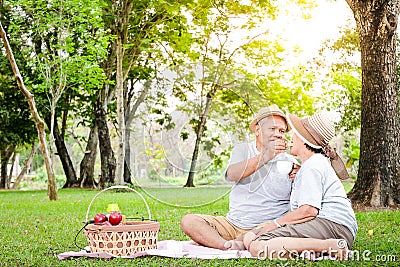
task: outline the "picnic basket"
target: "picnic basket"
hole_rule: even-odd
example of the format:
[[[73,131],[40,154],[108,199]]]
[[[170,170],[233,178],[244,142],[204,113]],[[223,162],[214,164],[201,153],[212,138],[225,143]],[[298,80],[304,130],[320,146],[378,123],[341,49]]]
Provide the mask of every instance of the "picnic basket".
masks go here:
[[[93,198],[88,207],[86,214],[86,222],[88,222],[88,218],[91,206],[97,197],[104,192],[113,189],[126,189],[134,192],[140,196],[146,206],[148,214],[148,220],[134,221],[127,221],[125,225],[107,226],[91,224],[87,224],[84,228],[84,233],[86,236],[91,252],[99,252],[104,251],[112,254],[115,256],[129,256],[139,252],[145,251],[145,250],[157,248],[157,240],[160,227],[159,222],[151,220],[151,213],[148,204],[142,195],[132,188],[125,186],[112,186],[101,191],[96,195]]]

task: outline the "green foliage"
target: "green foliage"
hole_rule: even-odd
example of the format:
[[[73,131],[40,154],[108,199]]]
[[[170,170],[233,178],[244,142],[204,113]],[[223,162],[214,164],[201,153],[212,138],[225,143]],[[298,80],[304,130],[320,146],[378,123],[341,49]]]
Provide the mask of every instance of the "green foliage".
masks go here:
[[[35,173],[33,174],[26,175],[24,179],[20,184],[18,189],[23,190],[33,190],[46,189],[47,187],[47,182],[48,180],[46,170],[44,165],[42,164],[39,168],[35,169]],[[57,188],[62,188],[65,183],[67,177],[63,174],[58,174],[56,175],[55,176],[55,180]]]
[[[345,155],[346,165],[352,178],[356,180],[359,160],[360,147],[359,138],[357,134],[361,126],[361,69],[342,71],[337,70],[332,72],[332,83],[329,87],[325,89],[325,97],[331,101],[327,101],[326,108],[334,110],[340,113],[341,119],[337,125],[339,131],[344,132],[345,142],[343,151]]]
[[[189,133],[187,132],[182,132],[181,131],[180,136],[184,142],[185,141],[188,139],[189,135]]]
[[[338,126],[345,131],[353,131],[361,127],[361,69],[350,70],[346,72],[342,71],[334,71],[332,74],[333,79],[333,83],[331,88],[327,90],[327,92],[331,100],[328,104],[328,107],[338,111],[342,114],[342,118]]]
[[[323,97],[322,101],[326,103],[326,108],[339,112],[341,116],[341,120],[337,126],[345,132],[351,132],[359,128],[361,123],[361,89],[362,85],[361,78],[361,69],[359,61],[354,61],[353,58],[360,53],[360,46],[358,34],[355,28],[346,27],[341,29],[339,38],[332,40],[327,40],[324,47],[320,52],[323,61],[324,59],[324,52],[329,53],[329,57],[332,57],[332,51],[335,52],[335,61],[333,61],[331,66],[325,66],[332,68],[326,79],[328,81],[324,88]],[[322,61],[320,64],[326,65]]]
[[[357,237],[352,249],[360,253],[360,260],[350,260],[346,262],[335,262],[329,261],[311,262],[299,260],[283,261],[261,261],[256,259],[206,260],[184,258],[178,259],[162,257],[149,256],[132,259],[117,258],[113,259],[104,259],[80,257],[63,260],[58,260],[57,255],[69,251],[80,251],[74,244],[74,238],[78,231],[82,227],[89,204],[98,191],[94,190],[71,190],[61,189],[59,193],[59,200],[50,202],[47,198],[47,191],[0,191],[0,219],[4,227],[0,227],[0,235],[2,239],[2,248],[0,252],[0,266],[7,266],[167,266],[254,266],[258,265],[281,266],[374,266],[382,265],[389,266],[397,266],[400,255],[400,248],[395,244],[400,238],[397,228],[400,217],[400,211],[372,211],[356,213],[359,229]],[[189,240],[182,231],[179,224],[181,219],[185,214],[194,213],[217,215],[225,215],[228,210],[229,198],[227,194],[230,188],[214,187],[198,188],[139,189],[146,199],[151,209],[152,217],[159,221],[161,229],[158,240]],[[104,211],[109,203],[118,203],[122,212],[133,217],[139,217],[147,215],[143,201],[132,192],[106,192],[99,196],[93,204],[89,216],[94,216],[95,213]],[[77,244],[81,247],[85,246],[87,242],[83,234],[77,236]],[[369,255],[369,261],[363,260],[362,255],[366,250],[372,251]],[[377,261],[384,256],[394,255],[391,261]]]
[[[93,97],[105,82],[106,78],[99,64],[107,54],[108,38],[101,19],[101,9],[99,1],[36,1],[20,0],[18,1],[5,1],[6,5],[10,7],[12,19],[8,25],[11,38],[17,45],[16,51],[20,51],[31,71],[23,73],[25,83],[35,96],[38,110],[44,118],[48,118],[50,103],[57,104],[56,109],[60,111],[67,111],[72,113],[79,112],[83,121],[88,120],[93,108]]]
[[[346,164],[352,178],[356,179],[358,170],[359,150],[359,141],[358,130],[361,126],[361,92],[362,88],[361,73],[361,68],[358,60],[354,60],[360,52],[360,47],[358,34],[355,28],[347,27],[341,29],[339,38],[332,40],[326,40],[324,48],[320,51],[321,55],[321,65],[330,68],[330,72],[326,75],[326,83],[322,86],[323,92],[321,96],[321,101],[325,103],[325,108],[340,113],[340,120],[336,126],[339,132],[343,133],[345,142],[343,151]],[[335,58],[331,66],[326,66],[324,62],[326,57]],[[334,56],[331,55],[334,51]]]
[[[271,104],[276,104],[286,111],[295,113],[299,115],[307,115],[313,112],[313,103],[314,99],[311,92],[316,78],[314,72],[305,66],[288,66],[288,57],[296,55],[297,51],[287,51],[280,43],[279,39],[272,40],[268,39],[256,39],[244,46],[244,54],[247,59],[247,64],[241,68],[241,73],[246,77],[246,81],[236,92],[245,98],[253,113],[254,114],[261,108]]]
[[[356,53],[360,51],[360,43],[358,34],[355,28],[342,28],[339,33],[340,37],[336,40],[332,44],[331,48],[335,50],[343,53],[342,56],[352,56]]]
[[[288,2],[294,4],[293,10],[295,8],[299,9],[300,14],[303,19],[308,19],[312,18],[313,14],[312,12],[318,5],[318,1],[312,0],[293,0]]]
[[[272,75],[267,77],[266,79],[261,78],[257,81],[257,85],[263,98],[263,105],[258,105],[259,109],[263,106],[269,105],[274,103],[279,105],[283,109],[298,114],[299,116],[313,113],[313,99],[309,92],[313,85],[314,77],[312,73],[307,73],[306,68],[298,68],[290,72],[286,73],[287,77],[287,83],[283,83],[279,76]]]
[[[181,137],[185,142],[191,135],[201,139],[201,150],[206,152],[209,159],[213,161],[214,167],[221,166],[223,155],[229,153],[230,146],[221,137],[229,133],[235,136],[244,137],[248,132],[248,122],[259,108],[272,103],[276,103],[285,109],[293,112],[301,109],[303,115],[312,113],[312,99],[307,91],[312,87],[314,75],[301,66],[289,71],[284,60],[284,49],[279,40],[267,33],[260,33],[263,29],[256,29],[257,23],[275,18],[278,13],[279,3],[263,1],[249,1],[245,2],[231,1],[202,1],[194,6],[188,6],[188,24],[194,42],[190,47],[191,54],[183,54],[184,58],[174,57],[174,70],[177,76],[174,82],[172,93],[174,97],[183,103],[178,105],[177,109],[186,113],[192,129],[185,128],[181,133]],[[242,37],[238,43],[236,34],[243,33]],[[218,126],[211,125],[218,120]],[[306,6],[306,2],[302,1],[301,5]]]
[[[152,168],[149,168],[147,171],[148,178],[152,180],[157,181],[160,179],[160,176],[156,170]]]
[[[144,152],[145,152],[149,159],[149,166],[147,170],[148,176],[151,180],[157,181],[161,179],[160,174],[165,168],[166,166],[165,162],[166,160],[164,157],[165,154],[164,149],[161,144],[157,144],[154,148],[150,147],[146,148]]]
[[[0,54],[0,82],[1,86],[0,93],[0,151],[11,145],[17,146],[23,146],[27,144],[31,144],[37,140],[37,132],[28,103],[19,88],[10,65],[9,58],[3,53]],[[8,23],[10,18],[10,14],[7,6],[1,5],[0,11],[2,22],[4,28],[7,29]],[[20,53],[16,53],[15,58],[16,61],[23,64],[21,64],[20,72],[29,71],[26,61],[22,58]],[[13,48],[17,47],[14,39],[10,39],[10,46]],[[3,48],[3,42],[0,42],[0,47]]]
[[[26,144],[32,144],[37,138],[37,131],[28,105],[23,95],[17,86],[15,80],[11,79],[15,84],[7,88],[7,83],[2,83],[2,93],[0,93],[0,149],[4,149],[6,146],[13,145],[20,146]],[[0,82],[2,80],[0,75]]]
[[[357,178],[357,174],[359,162],[360,152],[360,142],[354,138],[345,138],[345,143],[343,151],[347,160],[345,164],[346,164],[346,167],[350,170],[350,174],[351,178],[355,179]]]
[[[64,86],[64,92],[57,104],[57,116],[67,111],[74,123],[67,122],[66,126],[77,125],[89,125],[93,120],[93,109],[97,100],[111,98],[115,82],[115,55],[111,44],[120,33],[124,32],[124,56],[123,69],[128,70],[125,97],[126,107],[131,107],[132,101],[138,98],[137,85],[149,82],[151,90],[148,97],[144,99],[150,119],[144,123],[157,122],[163,130],[173,129],[175,125],[170,114],[171,102],[178,103],[177,109],[187,112],[192,129],[185,129],[180,135],[184,141],[189,141],[191,134],[199,132],[199,123],[204,115],[208,120],[205,126],[202,147],[216,169],[221,167],[232,143],[225,141],[222,136],[232,134],[241,137],[248,133],[248,122],[259,108],[274,102],[287,111],[308,114],[312,112],[312,98],[309,93],[315,75],[301,66],[288,69],[285,60],[285,50],[279,39],[269,34],[256,35],[254,30],[260,21],[272,20],[281,12],[286,12],[286,3],[298,5],[300,10],[305,13],[314,6],[315,1],[291,1],[285,2],[260,0],[240,1],[197,1],[145,0],[130,2],[131,13],[123,15],[122,5],[129,1],[36,1],[3,1],[12,11],[9,22],[10,34],[18,45],[17,51],[21,51],[32,70],[24,71],[24,77],[37,98],[40,112],[48,115],[48,97],[51,91]],[[115,122],[116,104],[112,99],[107,108],[108,118]],[[172,73],[172,85],[163,76],[165,69]],[[157,147],[150,154],[155,156],[157,161],[162,162]],[[207,99],[212,99],[210,111],[206,114],[205,109]],[[238,31],[243,34],[238,44]],[[168,91],[172,87],[173,102]],[[104,92],[108,85],[110,94]]]
[[[250,79],[246,77],[236,88],[229,90],[222,90],[217,93],[216,100],[220,103],[224,104],[214,105],[217,114],[221,114],[221,120],[224,121],[224,126],[226,130],[230,129],[234,130],[234,134],[243,140],[245,135],[248,133],[248,119],[252,117],[253,113],[251,104],[250,99],[252,92],[256,91],[254,82]]]

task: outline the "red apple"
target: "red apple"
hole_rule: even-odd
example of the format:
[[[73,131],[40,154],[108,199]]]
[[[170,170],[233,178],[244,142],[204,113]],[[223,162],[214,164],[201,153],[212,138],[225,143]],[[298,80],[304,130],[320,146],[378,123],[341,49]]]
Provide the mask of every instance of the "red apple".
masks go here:
[[[108,220],[112,225],[117,225],[121,222],[122,218],[122,216],[120,212],[113,212],[111,213],[110,214]]]
[[[107,219],[106,215],[102,214],[103,213],[99,213],[95,215],[94,219],[94,223],[96,224],[100,224],[106,221],[107,221]]]

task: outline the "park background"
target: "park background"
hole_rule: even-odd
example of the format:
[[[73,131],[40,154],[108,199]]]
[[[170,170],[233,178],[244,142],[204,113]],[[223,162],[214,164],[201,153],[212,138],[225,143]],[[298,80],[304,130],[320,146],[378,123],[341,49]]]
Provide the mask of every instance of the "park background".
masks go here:
[[[302,116],[326,110],[335,122],[338,135],[333,142],[348,167],[352,179],[343,183],[348,193],[356,185],[352,196],[357,204],[364,232],[356,246],[360,250],[371,236],[381,233],[377,241],[382,249],[375,249],[375,254],[400,255],[391,245],[391,240],[399,240],[393,222],[399,202],[399,121],[396,49],[396,36],[389,25],[397,25],[399,3],[366,2],[365,7],[356,1],[75,1],[33,1],[20,0],[1,2],[1,22],[9,42],[18,70],[11,69],[7,51],[3,50],[1,57],[0,124],[1,179],[3,216],[19,218],[17,214],[7,214],[11,208],[24,214],[35,206],[17,207],[15,203],[25,202],[47,193],[48,199],[77,207],[61,198],[74,196],[81,210],[74,215],[72,207],[59,208],[52,212],[48,210],[53,204],[45,202],[43,210],[52,219],[60,213],[72,218],[74,222],[67,232],[75,232],[89,198],[96,190],[115,184],[127,184],[143,190],[151,200],[163,227],[173,218],[174,227],[160,238],[183,238],[177,222],[188,211],[225,214],[230,186],[223,177],[230,151],[234,144],[254,139],[248,125],[259,108],[275,103],[285,111]],[[391,40],[360,38],[363,28],[377,29],[388,22],[388,32],[376,31]],[[368,11],[375,18],[387,18],[368,28],[357,14]],[[376,69],[363,77],[362,61],[367,67],[369,52],[383,61],[375,60]],[[40,120],[34,118],[21,86],[33,95]],[[39,209],[28,221],[35,221],[36,228],[52,223],[43,220]],[[366,49],[366,44],[375,42],[381,53]],[[47,148],[39,141],[41,125],[44,131]],[[383,218],[387,224],[383,230],[374,223]],[[10,241],[19,231],[5,230]],[[70,242],[59,245],[58,252],[71,247]],[[15,76],[20,72],[24,84],[17,83]],[[56,234],[64,235],[55,219]],[[10,258],[4,263],[12,265],[12,252],[7,252]],[[41,243],[43,236],[35,235],[35,243]],[[178,209],[174,217],[168,205]],[[76,194],[86,194],[86,198],[80,199]],[[384,210],[377,213],[363,210]]]
[[[264,14],[261,7],[255,25],[249,25],[251,11],[236,11],[237,15],[215,18],[222,28],[203,36],[199,41],[193,40],[194,30],[205,31],[213,23],[208,18],[203,25],[187,25],[188,37],[176,37],[186,48],[190,45],[196,54],[189,59],[181,59],[187,55],[177,49],[176,55],[168,55],[161,40],[154,40],[150,47],[139,47],[145,51],[158,48],[159,58],[151,61],[142,54],[130,71],[132,77],[127,77],[124,90],[126,168],[123,182],[135,182],[145,185],[159,185],[166,182],[176,186],[185,184],[191,165],[198,131],[196,127],[204,112],[210,87],[219,94],[212,102],[199,149],[196,184],[224,183],[223,174],[232,146],[238,143],[253,140],[248,124],[260,108],[276,102],[285,112],[293,112],[299,115],[306,115],[318,110],[330,110],[334,120],[339,123],[341,106],[326,97],[328,93],[345,102],[350,102],[343,93],[343,84],[334,81],[332,75],[333,61],[338,55],[332,47],[332,43],[343,37],[343,30],[354,28],[349,8],[342,2],[310,2],[300,3],[288,1]],[[37,85],[30,81],[24,82],[34,95],[47,127],[51,125],[51,108],[54,108],[53,132],[48,131],[49,148],[54,155],[52,159],[58,187],[82,186],[87,187],[96,186],[102,173],[99,148],[91,149],[91,134],[96,131],[93,115],[96,98],[103,93],[101,88],[107,82],[115,86],[115,81],[106,81],[102,74],[85,72],[101,72],[101,66],[90,65],[99,63],[88,57],[84,47],[73,56],[65,52],[65,58],[58,53],[74,45],[82,45],[78,36],[75,44],[65,43],[72,35],[46,40],[56,48],[49,51],[45,48],[34,57],[24,56],[36,67],[31,67],[41,81],[39,93],[34,91]],[[3,86],[2,163],[2,188],[47,189],[47,172],[38,144],[34,122],[29,116],[29,108],[15,81]],[[352,131],[339,130],[346,138],[340,136],[334,143],[343,154],[354,179],[356,175],[359,140],[357,117]],[[111,150],[115,153],[118,149],[118,135],[121,130],[118,126],[115,93],[112,92],[105,112]],[[65,7],[60,6],[60,12],[56,20],[43,26],[30,36],[26,33],[21,41],[36,37],[39,44],[45,45],[41,36],[54,27],[63,25],[62,18],[70,19]],[[28,161],[33,145],[35,150],[32,161],[23,177],[17,178]],[[348,63],[359,64],[359,51],[349,51],[356,56],[346,55]],[[85,157],[90,152],[93,171],[83,170]],[[224,90],[212,88],[217,82],[226,84]],[[360,79],[359,74],[351,72],[342,75],[351,75],[349,79]],[[31,24],[40,23],[39,15],[28,20]],[[111,183],[118,182],[114,175],[103,180]],[[211,7],[206,5],[196,12],[210,12]],[[73,79],[70,85],[60,84],[63,80]],[[170,66],[177,62],[181,63],[180,70]],[[103,79],[94,84],[88,83],[89,79]],[[63,31],[73,31],[72,26],[65,25]],[[203,49],[208,62],[200,60]],[[223,58],[213,58],[221,52],[230,62]],[[5,69],[8,69],[8,59],[4,54]],[[22,50],[32,54],[32,46]],[[209,39],[210,44],[195,45]],[[36,8],[43,11],[43,6],[32,7],[31,13]],[[10,14],[10,22],[19,23]],[[11,41],[16,42],[16,37],[10,33]],[[134,56],[126,52],[127,60]],[[25,29],[16,27],[19,33]],[[353,90],[361,90],[353,84]],[[75,19],[83,17],[80,13]],[[23,56],[17,53],[16,58]]]

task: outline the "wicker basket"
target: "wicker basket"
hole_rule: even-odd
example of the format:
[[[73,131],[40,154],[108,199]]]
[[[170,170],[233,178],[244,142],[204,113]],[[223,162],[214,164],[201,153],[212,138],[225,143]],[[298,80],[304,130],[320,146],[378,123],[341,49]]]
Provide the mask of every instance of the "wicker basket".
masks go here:
[[[144,202],[146,206],[149,218],[149,221],[145,221],[127,222],[126,225],[116,226],[106,226],[91,224],[89,224],[85,227],[84,232],[87,238],[91,252],[99,252],[104,251],[112,254],[115,256],[129,256],[142,251],[150,249],[157,248],[157,241],[160,224],[155,221],[151,221],[151,215],[149,207],[142,195],[132,188],[125,186],[112,186],[101,191],[93,198],[88,208],[86,215],[86,221],[88,221],[89,212],[92,204],[99,195],[105,191],[113,189],[125,189],[130,190],[138,194]]]

